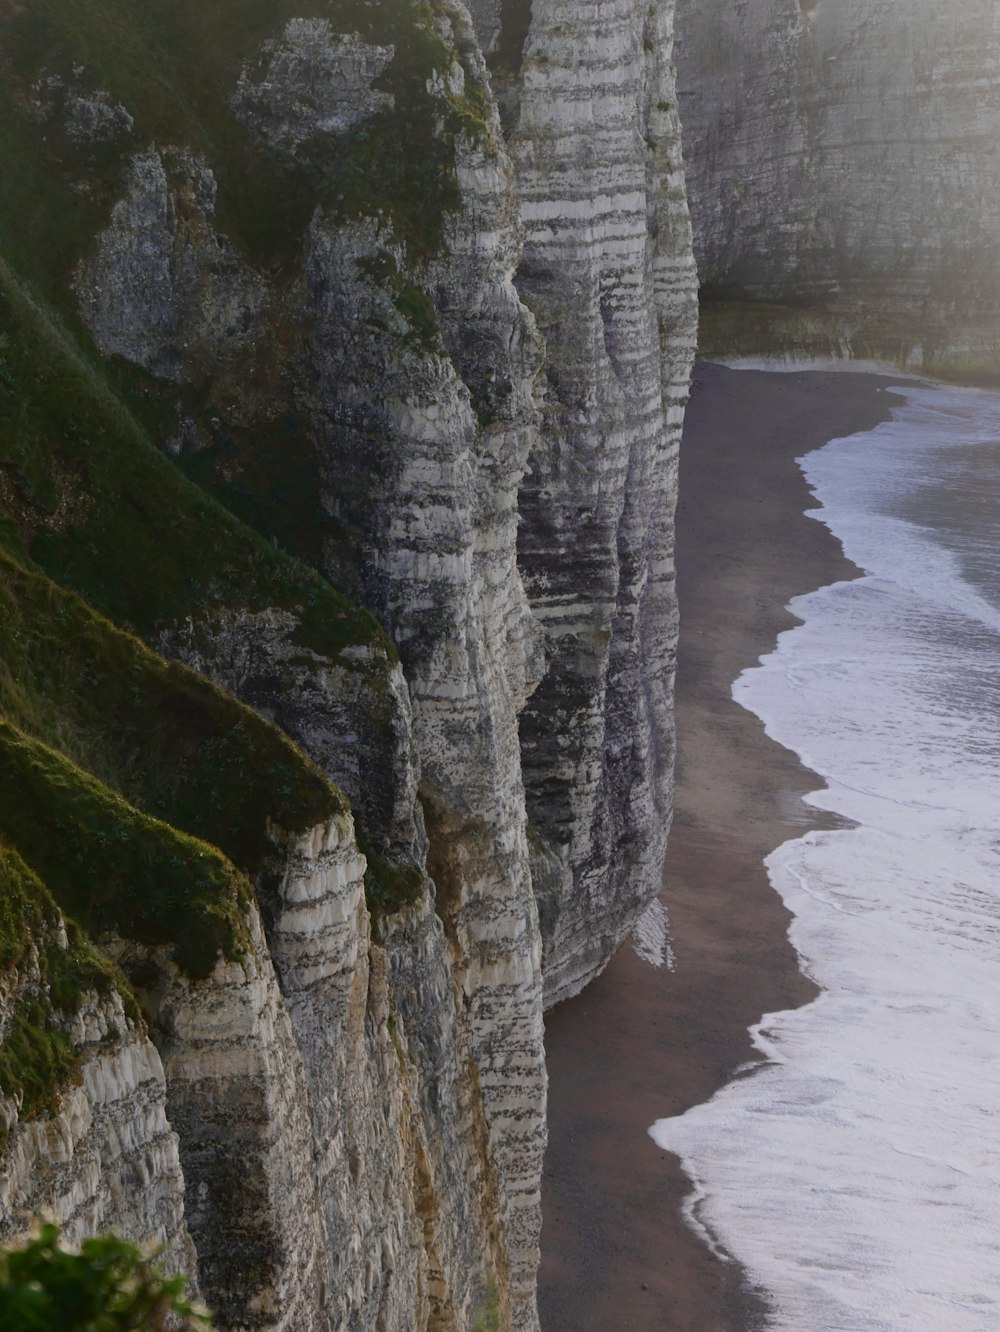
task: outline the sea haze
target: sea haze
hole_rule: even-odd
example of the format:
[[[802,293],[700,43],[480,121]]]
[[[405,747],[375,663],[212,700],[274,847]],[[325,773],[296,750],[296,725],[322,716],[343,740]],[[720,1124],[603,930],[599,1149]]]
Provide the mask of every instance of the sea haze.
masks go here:
[[[972,390],[908,387],[891,421],[868,433],[833,442],[800,461],[822,509],[815,511],[866,575],[795,599],[790,605],[804,623],[780,636],[776,650],[737,680],[733,697],[764,720],[769,735],[798,754],[828,784],[808,801],[857,825],[809,834],[782,846],[767,859],[771,882],[794,914],[790,933],[804,969],[824,992],[801,1010],[765,1015],[752,1036],[767,1060],[682,1117],[658,1121],[651,1132],[661,1147],[679,1154],[697,1186],[690,1205],[691,1221],[742,1264],[773,1306],[769,1327],[784,1332],[993,1332],[1000,1327],[1000,395]]]

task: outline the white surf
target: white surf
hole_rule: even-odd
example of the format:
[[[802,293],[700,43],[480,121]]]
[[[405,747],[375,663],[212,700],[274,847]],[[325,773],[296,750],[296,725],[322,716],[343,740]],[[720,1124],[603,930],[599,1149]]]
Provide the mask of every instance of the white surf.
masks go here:
[[[772,883],[795,915],[790,933],[805,972],[823,989],[817,1001],[799,1010],[766,1015],[752,1034],[766,1061],[725,1087],[712,1101],[650,1129],[658,1145],[680,1155],[694,1181],[691,1220],[743,1265],[772,1310],[768,1326],[781,1332],[993,1332],[1000,1327],[1000,394],[908,386],[892,420],[874,431],[834,442],[801,460],[825,521],[866,576],[797,598],[790,604],[803,623],[780,637],[775,651],[737,680],[733,696],[828,784],[809,801],[857,823],[836,831],[813,832],[781,846],[766,862]]]

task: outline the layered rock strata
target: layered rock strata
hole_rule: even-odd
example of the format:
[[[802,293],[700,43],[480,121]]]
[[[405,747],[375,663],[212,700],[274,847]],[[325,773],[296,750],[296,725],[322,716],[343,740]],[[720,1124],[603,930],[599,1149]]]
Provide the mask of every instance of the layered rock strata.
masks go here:
[[[321,1223],[308,1100],[301,1058],[255,908],[248,913],[249,947],[241,960],[220,960],[207,978],[193,982],[165,962],[142,960],[160,973],[150,988],[151,1032],[162,1057],[170,1121],[178,1135],[185,1178],[185,1216],[197,1250],[199,1276],[205,1297],[223,1327],[319,1328],[329,1250]],[[141,966],[134,957],[121,960],[134,975]]]
[[[795,0],[769,0],[753,7],[678,0],[678,69],[696,253],[708,300],[704,303],[707,348],[821,355],[881,356],[928,369],[964,373],[997,369],[1000,266],[994,223],[1000,178],[1000,29],[995,6],[985,0],[948,7],[922,0],[904,6],[855,0],[835,5]],[[745,315],[732,302],[754,302],[758,307]]]
[[[311,1108],[312,1170],[323,1214],[326,1294],[323,1309],[329,1325],[396,1328],[469,1325],[482,1298],[481,1273],[504,1270],[504,1252],[494,1220],[499,1200],[489,1163],[467,1037],[457,1022],[441,928],[423,906],[400,914],[382,945],[373,944],[364,894],[364,861],[358,854],[349,819],[290,841],[282,857],[282,871],[269,907],[271,950],[301,1054]],[[421,1025],[401,1019],[396,995],[422,1017]]]
[[[25,1116],[22,1096],[16,1093],[0,1097],[4,1141],[0,1165],[0,1238],[7,1242],[23,1237],[40,1214],[60,1225],[69,1244],[112,1228],[142,1245],[162,1249],[167,1263],[197,1285],[196,1253],[188,1228],[177,1134],[168,1117],[165,1080],[160,1056],[141,1025],[126,1013],[120,994],[113,990],[102,995],[92,990],[80,996],[77,1012],[60,1024],[72,1044],[77,1061],[72,1081],[63,1088],[52,1113]],[[66,931],[60,919],[3,975],[0,996],[0,1029],[8,1039],[18,1006],[45,991],[38,953],[47,946],[67,949]]]
[[[533,1286],[540,1222],[538,1189],[544,1140],[544,1076],[541,1017],[541,958],[529,867],[516,717],[541,668],[537,639],[515,563],[516,500],[534,418],[531,386],[541,355],[534,329],[510,282],[517,256],[516,206],[495,117],[484,138],[456,148],[462,207],[447,223],[444,256],[431,262],[425,280],[440,329],[429,345],[361,333],[388,314],[387,294],[359,268],[358,257],[378,254],[379,238],[370,226],[312,228],[308,288],[322,300],[316,312],[316,380],[326,385],[324,459],[338,520],[353,532],[353,588],[378,614],[400,651],[413,705],[413,736],[421,768],[420,793],[429,839],[428,863],[467,1016],[504,1194],[518,1326],[533,1325]],[[448,77],[465,78],[460,65]]]
[[[671,700],[676,625],[672,533],[677,451],[696,334],[695,288],[672,63],[672,10],[622,0],[611,7],[536,1],[517,64],[518,14],[477,14],[509,87],[506,100],[526,239],[517,288],[535,316],[546,343],[540,417],[519,499],[518,559],[533,611],[544,629],[548,670],[519,723],[536,887],[545,953],[545,1000],[551,1004],[576,992],[602,968],[658,890],[671,806],[673,735]]]
[[[160,651],[182,658],[285,728],[350,796],[364,836],[357,840],[349,816],[294,838],[274,827],[275,863],[258,881],[249,952],[194,983],[163,966],[144,992],[164,1062],[167,1112],[177,1133],[202,1287],[225,1327],[470,1329],[494,1296],[502,1326],[534,1329],[545,1108],[542,1007],[576,991],[603,966],[657,890],[670,808],[674,462],[694,336],[693,276],[670,57],[671,13],[619,0],[612,11],[535,3],[522,64],[503,71],[503,127],[476,34],[461,6],[440,6],[411,33],[387,10],[393,37],[339,30],[336,17],[290,17],[241,64],[225,102],[230,132],[313,199],[279,260],[263,263],[234,233],[206,142],[132,137],[139,112],[107,90],[39,81],[37,118],[72,102],[73,123],[124,157],[97,234],[73,272],[76,304],[100,352],[129,365],[150,398],[174,401],[176,424],[161,441],[180,466],[313,564],[339,590],[377,615],[393,643],[305,623],[302,609],[221,607],[208,596],[143,630]],[[427,160],[380,159],[385,179],[372,177],[367,146],[391,129],[396,114]],[[517,46],[500,15],[476,14],[489,45]]]
[[[400,650],[412,702],[412,721],[401,696],[388,713],[405,717],[419,763],[439,912],[447,924],[450,952],[430,932],[430,989],[444,1005],[462,1004],[448,1025],[469,1030],[501,1182],[518,1325],[531,1326],[540,1221],[538,1190],[545,1131],[540,952],[529,868],[516,717],[543,664],[515,561],[517,492],[534,423],[533,382],[542,355],[536,333],[510,282],[518,255],[517,207],[496,113],[456,147],[460,206],[447,221],[443,252],[420,277],[434,325],[424,338],[402,320],[384,272],[405,270],[406,256],[371,222],[340,223],[317,213],[309,230],[295,306],[308,329],[289,371],[310,419],[328,489],[319,496],[351,538],[330,551],[326,572],[377,611]],[[127,355],[160,375],[227,377],[227,360],[210,349],[241,326],[244,346],[262,336],[260,282],[244,275],[222,311],[209,284],[194,301],[185,274],[214,270],[228,250],[213,228],[214,193],[208,169],[191,159],[154,153],[133,159],[124,195],[79,286],[96,297],[84,305],[103,350]],[[287,625],[270,622],[216,624],[207,651],[204,629],[161,640],[288,726],[358,801],[368,820],[417,860],[424,855],[423,820],[412,805],[411,756],[356,744],[346,744],[344,678],[322,690],[333,706],[302,710],[302,699],[317,700],[317,675],[288,644]],[[295,93],[275,71],[296,75],[343,52],[339,40],[329,34],[326,52],[270,64],[271,80],[254,88],[254,125],[273,127]],[[466,55],[441,75],[456,91],[486,75],[469,28],[456,14],[444,33]],[[458,1090],[468,1075],[443,1046],[435,1052],[444,1082]],[[395,997],[402,1020],[423,1026],[408,989]],[[376,787],[396,792],[389,810],[376,806]],[[194,348],[190,362],[169,360],[175,347]],[[257,403],[245,399],[236,409],[251,419]],[[284,36],[289,47],[299,40],[295,25]],[[306,674],[306,689],[288,685]]]

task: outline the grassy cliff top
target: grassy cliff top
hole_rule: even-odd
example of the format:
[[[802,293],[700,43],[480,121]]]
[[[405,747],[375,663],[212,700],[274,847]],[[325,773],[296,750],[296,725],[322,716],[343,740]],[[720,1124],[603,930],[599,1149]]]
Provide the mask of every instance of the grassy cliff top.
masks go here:
[[[61,583],[77,591],[113,620],[147,637],[168,626],[217,611],[285,609],[300,617],[296,640],[323,655],[335,655],[343,647],[364,642],[392,659],[394,651],[373,617],[351,604],[311,569],[279,551],[185,477],[154,445],[111,385],[96,357],[77,341],[39,295],[18,279],[0,255],[0,541]]]
[[[8,722],[0,721],[0,837],[40,876],[62,910],[85,929],[92,939],[109,933],[147,945],[171,944],[177,965],[192,976],[207,976],[219,956],[238,957],[247,943],[242,909],[249,897],[249,883],[217,849],[139,811],[57,751],[33,739]]]
[[[39,573],[26,569],[0,548],[0,716],[62,752],[141,809],[219,847],[248,874],[257,874],[272,849],[266,831],[269,821],[290,832],[301,832],[346,810],[346,802],[285,734],[186,667],[163,659]]]

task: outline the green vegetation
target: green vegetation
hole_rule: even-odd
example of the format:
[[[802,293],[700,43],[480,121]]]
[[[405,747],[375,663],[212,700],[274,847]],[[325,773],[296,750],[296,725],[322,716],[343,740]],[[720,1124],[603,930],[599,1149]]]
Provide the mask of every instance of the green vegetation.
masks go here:
[[[256,259],[279,263],[295,250],[316,200],[315,167],[263,151],[230,112],[228,102],[242,66],[268,36],[277,36],[288,17],[328,14],[326,0],[220,0],[209,7],[194,0],[93,0],[82,6],[60,0],[39,0],[18,10],[2,24],[2,44],[16,77],[5,78],[0,110],[0,167],[10,184],[0,211],[29,242],[16,251],[39,279],[39,257],[54,266],[48,295],[62,297],[74,266],[116,194],[128,156],[152,143],[184,147],[207,158],[218,180],[221,225]],[[133,131],[116,144],[75,143],[62,124],[66,90],[79,78],[83,90],[102,89],[134,118]],[[42,125],[30,115],[31,86],[43,71],[64,83],[48,89],[52,118]],[[87,191],[73,190],[74,177],[87,179]]]
[[[253,262],[278,276],[299,252],[307,220],[321,203],[337,217],[377,216],[409,251],[425,257],[439,250],[444,215],[459,202],[453,149],[458,134],[487,135],[485,90],[470,79],[462,96],[427,82],[458,55],[438,35],[441,0],[220,0],[209,8],[190,0],[94,0],[85,6],[40,0],[0,16],[0,170],[7,185],[0,195],[0,507],[45,571],[142,636],[217,604],[252,609],[273,605],[295,610],[305,597],[309,623],[323,622],[325,643],[338,624],[345,644],[379,638],[376,625],[317,578],[250,534],[176,472],[147,456],[154,440],[175,432],[178,415],[191,414],[212,432],[212,448],[185,461],[195,482],[221,496],[244,521],[315,565],[338,540],[337,525],[319,505],[319,469],[314,445],[292,407],[248,431],[231,427],[203,391],[158,384],[140,372],[102,365],[81,329],[71,288],[72,276],[118,196],[127,159],[151,143],[179,147],[205,157],[219,183],[218,223]],[[254,142],[228,105],[242,67],[292,16],[327,18],[335,30],[394,45],[395,55],[379,81],[395,103],[344,134],[304,145],[293,156]],[[80,142],[66,130],[67,108],[78,91],[97,89],[128,110],[135,127],[112,142]],[[396,276],[392,295],[419,346],[438,348],[435,311],[424,289]]]
[[[0,788],[5,792],[0,808],[0,838],[15,848],[44,882],[64,912],[94,937],[111,933],[149,945],[170,944],[177,964],[195,978],[208,975],[220,953],[232,959],[242,955],[247,941],[242,909],[249,898],[249,884],[217,849],[142,813],[59,753],[25,735],[9,723],[0,721]]]
[[[372,616],[356,608],[309,568],[281,553],[188,480],[151,443],[103,375],[54,317],[0,261],[0,543],[0,596],[6,620],[0,625],[0,714],[65,753],[139,808],[219,847],[245,871],[255,875],[267,853],[266,820],[299,831],[343,807],[341,800],[292,743],[257,716],[176,665],[172,667],[50,585],[44,574],[79,593],[114,620],[153,640],[163,628],[189,620],[209,634],[214,617],[239,611],[287,610],[299,620],[292,641],[308,651],[332,658],[350,644],[364,643],[388,668],[396,654]],[[381,892],[379,901],[395,901],[397,893]]]
[[[255,610],[274,605],[303,615],[302,646],[312,647],[305,625],[322,624],[322,652],[380,637],[377,626],[318,577],[252,534],[204,493],[212,490],[245,522],[316,566],[343,536],[319,502],[319,463],[308,430],[291,406],[246,430],[229,425],[207,391],[157,383],[138,369],[103,365],[80,326],[70,282],[118,195],[127,159],[151,143],[190,150],[206,159],[219,182],[218,223],[253,262],[278,278],[299,251],[306,222],[319,203],[337,217],[376,216],[416,262],[440,250],[444,217],[459,201],[453,150],[460,134],[488,142],[486,91],[469,77],[461,95],[432,80],[459,55],[440,36],[441,0],[220,0],[209,8],[192,0],[94,0],[85,6],[40,0],[0,16],[0,169],[7,184],[0,196],[0,523],[13,547],[110,616],[147,638],[187,617],[202,618],[215,607]],[[394,46],[394,56],[377,82],[394,103],[346,132],[303,145],[293,156],[256,143],[233,115],[229,101],[241,69],[292,16],[326,18],[336,30]],[[97,90],[126,108],[135,126],[109,142],[80,142],[67,129],[67,109],[76,93]],[[392,259],[384,276],[417,346],[439,349],[436,314],[426,291]],[[197,488],[152,452],[154,441],[174,432],[181,414],[190,414],[211,433],[211,447],[184,460]]]
[[[35,0],[0,17],[0,54],[6,57],[0,100],[0,172],[7,184],[0,202],[0,230],[7,232],[5,249],[19,235],[12,257],[45,286],[48,297],[63,302],[72,270],[116,196],[128,156],[151,143],[184,147],[204,157],[217,177],[219,224],[255,263],[281,267],[295,255],[316,202],[324,202],[340,217],[383,215],[412,253],[426,256],[440,250],[443,220],[458,201],[453,146],[457,134],[486,135],[483,88],[470,85],[464,95],[428,91],[428,79],[447,68],[456,53],[439,37],[437,19],[446,6],[413,0],[221,0],[209,6],[194,0],[91,0],[86,6],[60,0]],[[324,17],[336,31],[395,46],[395,54],[378,85],[394,97],[394,109],[377,113],[336,141],[307,144],[293,156],[258,144],[231,112],[229,101],[243,65],[293,17]],[[65,129],[65,105],[75,83],[85,90],[103,90],[134,119],[133,129],[113,143],[78,143]]]
[[[38,952],[39,979],[14,1006],[0,1051],[0,1091],[9,1096],[20,1088],[23,1098],[19,1116],[26,1119],[51,1106],[54,1093],[68,1078],[77,1062],[77,1053],[64,1029],[65,1019],[75,1013],[84,994],[92,990],[103,994],[116,985],[123,997],[127,1010],[133,1018],[139,1013],[125,983],[110,964],[95,953],[72,922],[67,922],[68,947],[63,948],[57,940],[58,910],[47,888],[10,847],[0,842],[0,968],[6,970],[23,962],[33,946]],[[0,1150],[8,1135],[6,1130],[0,1133]]]
[[[389,291],[396,309],[406,322],[413,340],[427,352],[440,352],[442,348],[437,312],[429,296],[412,282],[405,272],[401,270],[395,257],[384,249],[373,255],[356,260],[357,269],[373,282]]]
[[[153,445],[119,397],[55,318],[0,259],[0,522],[0,537],[57,581],[74,589],[113,620],[149,638],[164,627],[233,607],[255,612],[276,606],[323,625],[322,653],[358,642],[374,643],[390,654],[392,649],[373,617],[350,604],[313,571],[278,551],[185,477]]]
[[[371,655],[344,654],[343,665],[369,675],[376,717],[384,678],[396,655],[375,620],[333,589],[313,568],[342,536],[319,504],[318,459],[304,424],[280,402],[264,427],[230,428],[209,387],[175,386],[99,356],[75,313],[73,274],[109,215],[130,156],[152,144],[204,156],[218,180],[218,226],[277,287],[292,276],[307,222],[317,204],[338,218],[376,217],[387,237],[378,273],[415,342],[430,351],[440,347],[436,313],[419,277],[421,265],[440,249],[447,212],[458,204],[454,149],[459,134],[488,142],[485,95],[471,80],[462,97],[429,80],[455,56],[437,32],[436,9],[420,0],[165,0],[93,0],[87,5],[41,0],[0,11],[0,344],[0,791],[0,971],[15,965],[33,934],[63,911],[72,946],[43,949],[41,980],[16,1010],[0,1048],[0,1088],[23,1090],[26,1114],[43,1109],[77,1062],[62,1021],[84,989],[124,983],[84,940],[112,933],[145,945],[165,945],[190,976],[206,976],[219,956],[238,957],[247,945],[244,911],[251,885],[270,860],[269,823],[299,832],[345,809],[343,800],[295,745],[261,717],[147,646],[180,627],[204,644],[228,617],[278,611],[292,617],[291,640],[308,655],[331,659],[361,644]],[[243,64],[292,17],[328,17],[334,26],[396,47],[379,85],[393,96],[394,108],[292,156],[259,145],[231,114],[229,99]],[[390,865],[368,844],[371,910],[386,913],[416,899],[423,881],[417,868]],[[106,142],[74,137],[68,115],[74,95],[99,89],[128,110]],[[210,434],[210,447],[187,460],[188,477],[157,447],[190,415]]]
[[[259,873],[272,849],[265,830],[269,820],[290,832],[301,832],[347,808],[343,799],[283,733],[184,666],[167,662],[39,574],[23,568],[0,549],[0,714],[24,731],[57,748],[141,809],[221,848],[247,874]]]
[[[458,53],[447,46],[436,29],[434,7],[419,0],[385,0],[380,4],[362,3],[337,7],[337,27],[354,28],[370,40],[396,46],[393,60],[374,86],[393,95],[393,107],[373,114],[346,132],[323,183],[321,199],[335,218],[383,216],[391,224],[394,235],[404,246],[411,264],[428,258],[440,252],[446,215],[461,206],[455,163],[455,143],[462,134],[489,145],[485,90],[468,81],[465,93],[428,92],[428,81],[445,73]]]
[[[22,1093],[21,1118],[28,1119],[44,1110],[53,1110],[55,1093],[63,1086],[78,1062],[77,1053],[68,1035],[58,1026],[49,1005],[43,999],[24,999],[14,1010],[0,1052],[0,1087],[5,1095],[13,1096],[19,1089]],[[5,1127],[0,1133],[0,1145],[5,1145],[10,1131]]]
[[[486,1306],[476,1317],[474,1323],[474,1332],[500,1332],[501,1325],[498,1295],[495,1282],[491,1276],[488,1283],[486,1298]]]
[[[183,1276],[165,1277],[158,1271],[155,1262],[130,1243],[112,1234],[86,1239],[77,1254],[61,1247],[58,1227],[46,1223],[27,1246],[0,1254],[0,1323],[7,1332],[168,1332],[193,1332],[197,1328],[210,1332],[210,1318],[184,1297],[186,1282]]]
[[[388,861],[380,855],[358,824],[356,830],[358,846],[366,858],[365,889],[366,901],[377,928],[380,918],[408,906],[414,905],[420,900],[425,876],[417,866],[410,864],[399,865]]]

